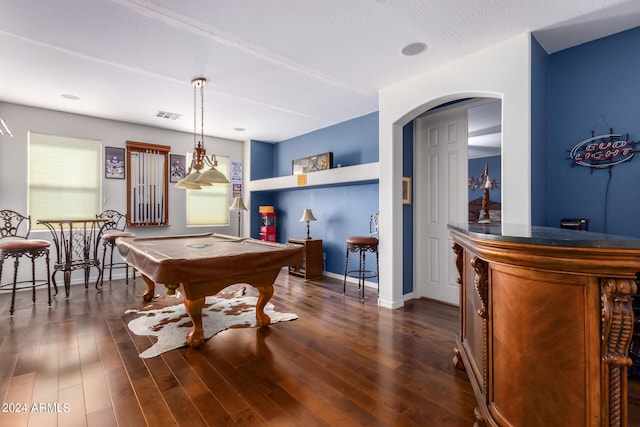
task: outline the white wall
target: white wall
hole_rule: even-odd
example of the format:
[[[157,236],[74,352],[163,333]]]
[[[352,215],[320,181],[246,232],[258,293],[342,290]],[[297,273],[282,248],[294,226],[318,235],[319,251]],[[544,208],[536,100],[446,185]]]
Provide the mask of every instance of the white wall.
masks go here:
[[[502,170],[501,185],[504,223],[530,224],[531,219],[530,206],[530,52],[531,35],[526,33],[448,64],[439,68],[382,89],[379,97],[380,159],[380,306],[395,308],[403,306],[402,285],[402,209],[401,188],[402,166],[402,127],[422,113],[445,102],[468,97],[493,97],[502,99]]]
[[[124,148],[127,140],[172,146],[171,153],[183,155],[193,147],[193,135],[189,133],[179,132],[139,125],[5,103],[0,103],[0,115],[6,122],[13,134],[14,138],[0,137],[0,209],[11,209],[24,214],[28,213],[28,131],[41,133],[100,140],[103,146],[103,156],[105,146]],[[237,213],[230,214],[230,224],[217,227],[186,227],[186,191],[175,189],[171,183],[169,189],[169,227],[136,228],[130,230],[139,235],[168,235],[211,232],[237,234]],[[104,179],[104,170],[100,170],[102,180],[102,209],[108,208],[126,212],[126,179]],[[206,140],[205,146],[209,154],[214,153],[219,156],[229,156],[232,161],[243,161],[244,142],[204,136]],[[31,237],[51,240],[49,231],[33,231]],[[80,279],[83,274],[79,271],[73,274],[72,279]],[[123,270],[118,270],[114,273],[123,274]],[[56,255],[52,246],[52,258]],[[62,280],[62,275],[58,274],[56,278]],[[229,206],[233,199],[229,196]],[[3,282],[9,277],[5,275]]]

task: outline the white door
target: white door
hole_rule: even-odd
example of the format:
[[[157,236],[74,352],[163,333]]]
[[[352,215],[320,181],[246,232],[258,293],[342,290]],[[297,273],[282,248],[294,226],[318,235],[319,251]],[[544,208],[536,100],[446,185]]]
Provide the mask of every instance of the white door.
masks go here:
[[[459,286],[456,281],[458,274],[455,268],[454,258],[447,224],[451,222],[467,223],[467,216],[467,115],[467,108],[459,108],[425,115],[415,120],[415,157],[414,172],[416,201],[414,214],[416,235],[414,239],[416,257],[414,261],[417,291],[421,296],[454,304],[459,304]]]

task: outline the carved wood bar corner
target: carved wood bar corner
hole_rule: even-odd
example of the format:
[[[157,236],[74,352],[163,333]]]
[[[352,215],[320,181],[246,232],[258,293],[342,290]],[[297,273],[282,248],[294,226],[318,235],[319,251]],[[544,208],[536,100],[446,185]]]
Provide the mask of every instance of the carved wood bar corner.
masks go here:
[[[602,357],[603,365],[602,369],[604,383],[608,383],[608,413],[602,413],[609,421],[609,426],[627,426],[627,416],[626,405],[628,392],[627,377],[627,369],[632,366],[632,361],[629,355],[634,319],[633,320],[632,299],[637,291],[637,285],[634,280],[624,279],[603,279],[601,286],[602,314]]]
[[[466,370],[478,404],[474,412],[477,426],[628,426],[627,399],[628,395],[627,372],[632,363],[629,353],[634,326],[632,300],[637,291],[637,273],[640,268],[640,239],[554,228],[475,224],[467,225],[450,224],[450,228],[460,291],[460,325],[454,353],[454,366]]]

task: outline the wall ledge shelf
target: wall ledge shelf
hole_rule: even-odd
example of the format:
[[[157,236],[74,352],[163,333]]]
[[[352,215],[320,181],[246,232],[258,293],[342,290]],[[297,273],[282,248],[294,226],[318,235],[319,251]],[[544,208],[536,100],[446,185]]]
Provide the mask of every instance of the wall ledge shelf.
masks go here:
[[[371,182],[377,182],[379,179],[379,162],[329,169],[324,171],[314,172],[307,174],[307,185],[298,185],[298,175],[290,175],[249,181],[249,192],[264,191],[271,191],[295,189],[300,189],[324,186],[357,184]]]

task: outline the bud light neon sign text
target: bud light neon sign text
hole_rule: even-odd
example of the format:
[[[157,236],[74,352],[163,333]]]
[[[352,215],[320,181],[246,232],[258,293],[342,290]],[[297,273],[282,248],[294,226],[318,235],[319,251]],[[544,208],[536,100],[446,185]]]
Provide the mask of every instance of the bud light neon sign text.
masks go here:
[[[579,165],[594,168],[603,168],[608,167],[622,163],[632,159],[635,154],[635,144],[626,140],[617,140],[622,134],[607,134],[592,137],[582,141],[573,147],[569,153],[574,165]]]

